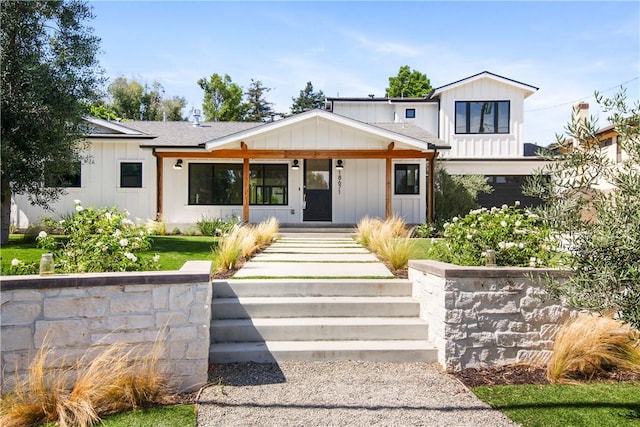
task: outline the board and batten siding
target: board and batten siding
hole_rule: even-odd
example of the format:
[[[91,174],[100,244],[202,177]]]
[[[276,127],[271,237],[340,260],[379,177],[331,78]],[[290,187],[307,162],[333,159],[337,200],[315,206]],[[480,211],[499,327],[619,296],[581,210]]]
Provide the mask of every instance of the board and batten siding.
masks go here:
[[[441,131],[440,135],[452,148],[441,152],[442,158],[452,158],[456,157],[469,158],[513,158],[522,157],[523,153],[522,135],[523,129],[523,103],[524,95],[522,89],[487,78],[483,78],[443,92],[441,96],[441,115],[440,119]],[[510,122],[508,134],[455,134],[455,101],[510,101]]]
[[[88,153],[92,156],[90,162],[81,164],[81,188],[67,188],[66,193],[56,201],[50,204],[51,210],[47,210],[30,204],[26,195],[14,195],[13,199],[11,216],[17,228],[25,228],[32,224],[37,224],[41,222],[41,218],[49,216],[59,220],[61,215],[65,215],[74,211],[75,205],[74,201],[79,199],[83,207],[111,207],[116,206],[120,209],[129,211],[131,221],[144,221],[156,218],[156,160],[151,150],[139,148],[141,141],[136,139],[113,141],[115,140],[89,139]],[[142,162],[142,188],[120,188],[120,162]]]
[[[412,123],[434,135],[438,135],[438,104],[435,102],[391,102],[387,103],[381,102],[342,102],[337,100],[333,102],[333,113],[367,123],[386,123],[401,122]],[[413,120],[405,118],[405,110],[413,107],[416,111],[416,116]]]
[[[375,159],[351,159],[343,161],[345,168],[339,174],[335,169],[336,158],[332,161],[332,222],[342,224],[355,224],[364,217],[385,218],[385,160]],[[209,159],[188,159],[182,170],[176,171],[171,168],[173,161],[165,158],[164,168],[165,202],[164,217],[171,227],[192,224],[203,217],[224,218],[231,216],[242,217],[242,205],[225,206],[215,205],[188,205],[188,171],[189,163],[214,163]],[[292,223],[299,223],[303,221],[303,190],[304,180],[302,164],[304,159],[299,159],[302,167],[297,171],[289,169],[288,205],[279,206],[250,206],[250,223],[257,223],[272,217],[285,224]],[[422,159],[397,161],[393,163],[411,163],[420,165],[420,195],[396,195],[392,193],[392,210],[409,224],[416,224],[426,221],[426,161]],[[286,160],[252,161],[260,164],[291,162]],[[241,163],[236,160],[218,160],[221,163]],[[167,194],[176,194],[168,197],[172,202],[167,202]],[[392,188],[396,187],[392,176]]]

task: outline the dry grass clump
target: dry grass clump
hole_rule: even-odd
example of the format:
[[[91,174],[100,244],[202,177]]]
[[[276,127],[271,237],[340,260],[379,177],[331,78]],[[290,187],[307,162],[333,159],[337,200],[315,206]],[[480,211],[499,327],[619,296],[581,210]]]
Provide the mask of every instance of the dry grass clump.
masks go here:
[[[395,270],[406,267],[409,259],[414,256],[416,252],[416,248],[414,244],[409,238],[410,231],[407,229],[406,224],[401,217],[395,215],[383,221],[376,218],[365,217],[359,222],[355,231],[356,235],[355,240],[367,248],[376,253],[382,258],[388,261]]]
[[[388,261],[391,266],[396,270],[401,269],[407,266],[409,260],[415,257],[417,250],[415,242],[408,238],[392,238],[387,240],[379,242],[377,245],[377,253],[383,258]]]
[[[255,236],[256,244],[260,247],[270,244],[277,236],[279,232],[279,224],[278,220],[273,217],[260,223],[253,227]]]
[[[590,378],[597,374],[614,369],[629,370],[635,372],[640,372],[640,332],[636,331],[616,320],[606,317],[588,315],[579,317],[570,321],[561,327],[556,336],[552,357],[547,367],[547,373],[549,380],[553,383],[572,382],[579,378]]]
[[[369,248],[370,243],[373,236],[382,226],[383,222],[377,218],[373,218],[366,216],[359,221],[355,230],[355,240],[359,243],[365,247]]]
[[[214,263],[216,271],[225,271],[235,269],[240,258],[247,258],[275,239],[279,231],[279,223],[275,218],[271,218],[253,226],[247,225],[236,227],[226,236],[222,240],[220,244],[214,249]]]
[[[53,350],[46,345],[42,346],[29,366],[27,375],[22,379],[17,379],[12,391],[3,395],[0,402],[0,425],[7,427],[36,425],[56,421],[61,427],[74,426],[90,426],[96,424],[102,415],[146,406],[161,401],[170,394],[170,387],[167,376],[159,369],[158,360],[164,349],[158,339],[150,352],[123,344],[113,344],[96,353],[96,349],[89,349],[82,358],[71,366],[51,368],[47,366],[65,366],[64,360],[53,360]]]

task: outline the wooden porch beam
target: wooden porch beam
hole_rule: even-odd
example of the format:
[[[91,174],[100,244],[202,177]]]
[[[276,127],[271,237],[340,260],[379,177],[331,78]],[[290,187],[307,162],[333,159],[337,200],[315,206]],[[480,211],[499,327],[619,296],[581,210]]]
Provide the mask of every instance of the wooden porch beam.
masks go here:
[[[253,150],[231,149],[226,149],[207,152],[196,152],[192,151],[182,152],[171,151],[163,152],[157,152],[157,156],[161,158],[189,158],[212,159],[327,159],[405,159],[426,158],[433,157],[435,153],[409,149],[397,150]]]

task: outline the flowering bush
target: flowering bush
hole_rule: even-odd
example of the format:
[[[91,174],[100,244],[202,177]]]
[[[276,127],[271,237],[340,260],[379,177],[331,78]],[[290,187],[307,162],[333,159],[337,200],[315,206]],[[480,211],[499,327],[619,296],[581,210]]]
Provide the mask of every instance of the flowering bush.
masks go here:
[[[512,207],[504,205],[500,208],[495,207],[491,209],[482,208],[474,210],[462,218],[454,217],[453,222],[445,224],[444,233],[446,248],[445,252],[449,258],[448,262],[461,265],[485,265],[488,250],[495,251],[496,264],[502,266],[528,266],[535,267],[548,266],[555,253],[556,243],[552,237],[550,229],[541,222],[537,216],[528,210],[519,209],[519,201]]]
[[[80,272],[139,271],[158,270],[159,255],[151,256],[140,256],[140,252],[148,251],[151,247],[151,241],[148,233],[143,226],[138,226],[128,219],[129,212],[125,211],[120,211],[116,208],[84,208],[79,200],[75,200],[75,214],[59,222],[61,228],[68,239],[62,241],[55,239],[44,231],[40,232],[37,238],[38,246],[55,252],[56,270],[67,273]]]
[[[22,275],[37,274],[38,270],[38,265],[35,263],[25,263],[24,261],[14,258],[11,262],[8,273],[12,275]]]

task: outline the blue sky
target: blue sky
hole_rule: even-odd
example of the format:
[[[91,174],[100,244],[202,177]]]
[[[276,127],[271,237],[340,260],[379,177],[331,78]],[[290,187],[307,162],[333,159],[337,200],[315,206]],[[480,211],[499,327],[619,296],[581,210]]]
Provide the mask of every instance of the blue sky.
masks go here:
[[[120,76],[136,78],[150,84],[157,81],[163,85],[166,96],[184,96],[190,107],[200,108],[204,96],[196,81],[214,73],[229,74],[233,81],[246,89],[254,78],[272,89],[266,96],[277,111],[286,112],[309,80],[327,96],[360,97],[372,94],[383,97],[390,76],[395,76],[400,66],[407,65],[426,74],[435,88],[485,70],[541,88],[525,101],[525,141],[548,145],[569,120],[572,105],[580,101],[590,102],[592,114],[600,117],[602,127],[606,124],[606,115],[600,114],[593,97],[595,89],[612,96],[621,85],[627,88],[628,100],[638,100],[640,92],[640,1],[473,2],[399,1],[390,2],[340,1],[311,2],[132,1],[91,1],[96,17],[89,23],[102,40],[101,64],[110,80]]]

